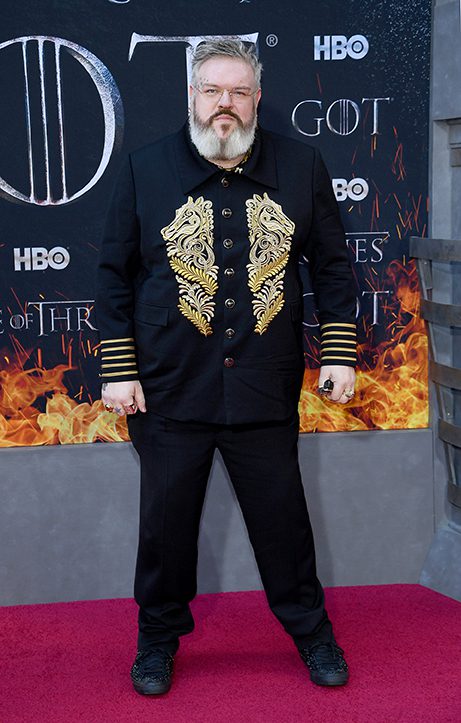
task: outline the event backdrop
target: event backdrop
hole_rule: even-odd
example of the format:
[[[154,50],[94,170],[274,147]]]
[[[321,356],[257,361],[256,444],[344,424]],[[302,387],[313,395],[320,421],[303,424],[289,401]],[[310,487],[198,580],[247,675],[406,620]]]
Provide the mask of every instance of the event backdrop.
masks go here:
[[[358,393],[347,407],[329,404],[315,394],[319,349],[317,320],[304,265],[306,376],[300,404],[302,432],[427,427],[426,337],[417,313],[418,291],[414,264],[408,258],[408,237],[426,233],[427,202],[430,0],[376,2],[372,0],[327,1],[297,0],[285,3],[276,0],[76,0],[2,0],[0,34],[0,201],[1,219],[0,380],[0,446],[15,446],[127,439],[125,422],[103,410],[99,400],[97,312],[94,306],[96,264],[101,231],[114,179],[125,153],[180,128],[187,114],[187,82],[191,50],[205,36],[239,35],[256,43],[264,68],[260,121],[264,126],[320,148],[332,176],[347,234],[347,242],[357,284],[357,313],[360,343]]]

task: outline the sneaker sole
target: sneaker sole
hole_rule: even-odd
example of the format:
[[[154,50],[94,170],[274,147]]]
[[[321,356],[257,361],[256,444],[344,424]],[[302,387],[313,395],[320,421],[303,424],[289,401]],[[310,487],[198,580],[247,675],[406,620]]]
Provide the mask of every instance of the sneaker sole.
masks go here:
[[[148,696],[161,695],[166,693],[170,690],[171,686],[171,682],[167,683],[160,683],[140,684],[133,681],[132,680],[133,686],[137,693]]]
[[[341,673],[337,673],[333,674],[329,677],[320,675],[318,676],[314,673],[311,672],[310,677],[313,682],[318,685],[331,687],[344,685],[348,682],[349,678],[349,674],[347,672]]]

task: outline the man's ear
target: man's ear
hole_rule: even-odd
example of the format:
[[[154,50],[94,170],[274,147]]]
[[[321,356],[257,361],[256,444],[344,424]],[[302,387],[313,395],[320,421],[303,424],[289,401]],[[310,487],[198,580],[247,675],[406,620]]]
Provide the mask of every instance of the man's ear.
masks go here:
[[[188,114],[190,115],[191,112],[192,100],[195,88],[191,85],[189,85],[188,92]]]

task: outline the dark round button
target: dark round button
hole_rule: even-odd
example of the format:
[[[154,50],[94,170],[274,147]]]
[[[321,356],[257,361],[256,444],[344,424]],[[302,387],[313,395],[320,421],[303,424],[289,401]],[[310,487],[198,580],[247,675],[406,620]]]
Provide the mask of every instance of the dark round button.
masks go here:
[[[221,182],[222,186],[226,188],[229,187],[230,183],[229,179],[225,176],[221,179]]]
[[[222,216],[227,219],[228,217],[229,219],[232,215],[232,210],[228,208],[224,208],[222,211]]]
[[[230,328],[225,331],[226,338],[232,338],[235,334],[235,330],[231,328]]]
[[[234,269],[232,268],[226,268],[224,271],[225,276],[230,277],[232,277],[235,273]]]
[[[233,243],[234,243],[232,239],[227,238],[223,240],[223,244],[226,249],[229,249],[233,247]]]
[[[226,357],[224,361],[224,365],[229,368],[234,366],[235,362],[233,358],[229,357]]]
[[[235,305],[235,300],[231,298],[229,298],[225,300],[225,306],[228,308],[233,308]]]

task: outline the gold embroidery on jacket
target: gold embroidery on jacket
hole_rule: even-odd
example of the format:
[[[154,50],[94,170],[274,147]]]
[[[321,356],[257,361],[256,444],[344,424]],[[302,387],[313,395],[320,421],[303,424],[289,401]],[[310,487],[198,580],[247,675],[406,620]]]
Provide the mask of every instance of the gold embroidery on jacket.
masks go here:
[[[263,197],[256,194],[246,201],[250,246],[248,270],[248,284],[253,294],[253,313],[257,320],[255,327],[255,332],[262,334],[267,330],[268,326],[284,305],[283,286],[283,281],[290,251],[292,238],[296,226],[284,213],[281,206],[271,200],[265,192]]]
[[[195,201],[189,195],[187,203],[177,210],[173,221],[160,231],[166,243],[167,255],[179,288],[179,299],[178,308],[185,317],[194,324],[199,331],[206,336],[214,333],[210,323],[214,315],[215,303],[213,299],[218,287],[217,280],[218,270],[213,249],[213,219],[212,202],[199,197]]]

